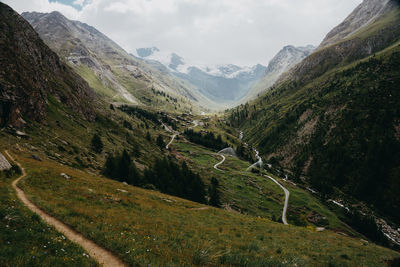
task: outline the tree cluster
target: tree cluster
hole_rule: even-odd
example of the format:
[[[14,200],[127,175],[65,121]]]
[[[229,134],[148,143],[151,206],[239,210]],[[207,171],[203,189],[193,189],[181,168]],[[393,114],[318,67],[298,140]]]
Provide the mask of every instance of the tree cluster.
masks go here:
[[[153,166],[145,170],[143,175],[140,174],[126,150],[125,150],[120,154],[115,156],[111,155],[107,158],[103,171],[103,175],[107,177],[121,182],[125,182],[131,185],[147,188],[155,188],[161,192],[164,193],[180,197],[193,201],[201,203],[206,203],[206,193],[205,186],[200,176],[189,169],[185,162],[179,165],[166,158],[156,160]],[[219,197],[216,184],[214,183],[213,189],[209,191],[214,204],[219,203]]]
[[[136,107],[124,105],[118,108],[129,115],[133,115],[142,120],[146,119],[151,121],[158,125],[160,124],[159,119],[159,117],[157,113],[155,113]]]
[[[190,142],[198,144],[215,150],[221,150],[229,146],[226,142],[223,142],[221,135],[219,135],[215,137],[214,133],[210,132],[203,134],[200,132],[195,132],[194,130],[190,129],[185,129],[184,134],[188,139]]]

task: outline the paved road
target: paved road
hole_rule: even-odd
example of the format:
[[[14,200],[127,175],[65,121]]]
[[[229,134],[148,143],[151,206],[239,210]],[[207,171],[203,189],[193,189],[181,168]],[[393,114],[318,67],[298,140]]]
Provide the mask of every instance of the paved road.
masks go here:
[[[5,152],[9,157],[9,158],[17,164],[20,168],[22,172],[22,175],[12,182],[12,186],[16,192],[18,197],[23,204],[27,207],[33,212],[40,216],[46,223],[54,227],[58,231],[65,235],[68,239],[75,243],[79,245],[85,249],[91,257],[95,259],[99,264],[105,267],[123,267],[128,266],[123,262],[111,252],[101,247],[92,241],[86,238],[81,234],[62,222],[43,211],[28,199],[23,190],[18,187],[17,183],[27,175],[24,169],[6,150]]]
[[[221,161],[218,163],[214,165],[214,168],[217,170],[223,171],[217,167],[222,164],[225,160],[226,159],[224,155],[220,154],[217,154],[222,157],[222,161]]]
[[[270,179],[274,182],[279,186],[280,186],[285,193],[285,201],[283,210],[282,215],[282,220],[283,224],[288,225],[286,218],[286,216],[288,204],[290,192],[277,181],[273,178],[270,176],[265,175],[265,177],[269,178]]]
[[[257,167],[262,168],[263,163],[262,159],[259,155],[259,150],[258,152],[255,148],[254,150],[256,154],[257,155],[255,155],[258,160],[258,161],[249,167],[248,168],[247,170],[251,170],[252,168]]]
[[[169,143],[166,145],[166,149],[168,150],[170,145],[171,145],[177,135],[178,134],[173,134],[171,139]]]
[[[189,129],[192,129],[198,126],[199,126],[199,124],[198,120],[194,120],[193,122],[192,120],[193,126],[189,127]]]

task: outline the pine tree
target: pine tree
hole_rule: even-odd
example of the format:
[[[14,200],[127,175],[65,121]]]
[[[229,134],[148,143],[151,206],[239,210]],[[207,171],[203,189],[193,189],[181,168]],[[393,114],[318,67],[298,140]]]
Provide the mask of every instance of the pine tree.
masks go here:
[[[91,143],[92,150],[96,153],[98,153],[98,154],[102,152],[103,148],[103,143],[100,136],[96,133],[92,138]]]
[[[147,131],[146,138],[150,143],[152,140],[150,133]]]
[[[158,135],[156,142],[156,143],[160,148],[162,151],[165,147],[166,146],[164,141],[161,135]]]
[[[122,153],[121,157],[119,158],[118,165],[118,175],[117,179],[122,182],[127,182],[129,175],[129,173],[132,163],[131,159],[127,151],[125,149]]]
[[[220,194],[218,189],[219,185],[219,183],[217,179],[213,177],[211,180],[211,183],[208,190],[209,195],[210,199],[209,200],[209,204],[212,206],[218,207],[221,205],[220,198]]]
[[[116,159],[113,155],[109,155],[106,160],[102,174],[112,179],[116,179],[116,174],[115,172],[117,168],[117,164]]]

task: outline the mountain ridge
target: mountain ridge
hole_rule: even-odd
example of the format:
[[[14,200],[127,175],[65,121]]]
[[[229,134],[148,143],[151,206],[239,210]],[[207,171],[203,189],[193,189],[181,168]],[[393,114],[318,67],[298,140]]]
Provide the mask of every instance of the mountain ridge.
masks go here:
[[[399,200],[394,188],[399,188],[400,141],[397,130],[399,118],[398,72],[400,32],[400,5],[394,1],[387,1],[384,14],[352,35],[326,47],[321,47],[280,78],[271,90],[258,99],[230,112],[231,122],[245,130],[245,136],[249,136],[247,140],[258,145],[260,152],[272,162],[290,170],[294,179],[299,182],[307,182],[327,196],[344,193],[361,201],[365,201],[374,212],[383,214],[399,224]],[[352,14],[357,14],[359,6]],[[370,0],[362,2],[369,5]]]
[[[292,45],[287,45],[280,50],[270,61],[267,67],[267,70],[264,77],[255,84],[250,90],[248,95],[245,100],[252,100],[258,95],[264,92],[270,88],[284,73],[288,71],[299,63],[305,58],[311,54],[316,48],[312,45],[302,46],[296,47]]]
[[[88,120],[92,121],[96,116],[91,104],[89,103],[95,99],[95,94],[86,82],[69,67],[63,63],[55,53],[41,40],[39,36],[29,24],[21,16],[17,14],[10,8],[1,2],[1,31],[0,35],[2,51],[0,57],[1,65],[4,67],[0,74],[1,92],[1,123],[4,125],[10,124],[19,127],[24,127],[26,123],[26,119],[42,122],[46,117],[49,98],[55,98],[55,101],[65,104]]]
[[[188,111],[190,105],[197,106],[204,102],[195,89],[191,88],[174,76],[166,75],[158,70],[134,58],[113,41],[95,28],[82,22],[69,20],[59,12],[46,13],[30,12],[25,12],[21,15],[30,22],[45,42],[92,85],[101,96],[110,102],[124,102],[134,104],[156,105],[150,100],[157,97],[152,91],[159,91],[166,92],[182,102],[174,104],[163,99],[156,99],[163,102],[163,107],[173,108],[184,107]]]

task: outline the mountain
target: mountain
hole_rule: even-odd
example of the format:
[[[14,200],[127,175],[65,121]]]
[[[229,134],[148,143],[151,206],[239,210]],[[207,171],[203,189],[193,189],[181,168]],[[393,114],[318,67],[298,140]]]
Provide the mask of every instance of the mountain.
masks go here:
[[[333,44],[345,39],[363,28],[367,26],[371,23],[379,19],[383,16],[393,8],[394,1],[388,0],[377,1],[373,0],[363,1],[363,4],[358,6],[344,21],[328,33],[322,42],[319,48],[326,47]]]
[[[94,54],[88,45],[72,46],[88,50],[89,55],[71,59],[77,63],[62,63],[72,54],[67,46],[65,57],[61,59],[47,47],[27,22],[10,8],[0,3],[0,84],[2,120],[6,124],[27,124],[22,134],[1,125],[0,134],[1,155],[13,165],[11,169],[0,172],[0,266],[220,266],[336,266],[371,266],[396,265],[400,254],[396,251],[381,247],[367,240],[339,219],[342,213],[315,195],[285,179],[282,168],[258,171],[244,171],[252,163],[254,156],[252,147],[243,142],[234,125],[225,124],[220,116],[202,116],[179,112],[160,112],[159,108],[142,105],[125,105],[117,107],[104,101],[104,95],[96,97],[86,82],[72,70],[87,62],[87,70],[95,76],[89,60],[96,60],[103,68],[107,59]],[[385,52],[386,57],[383,63],[368,62],[360,67],[367,77],[383,76],[382,91],[398,80],[397,70],[398,62],[386,63],[393,58]],[[116,55],[111,48],[109,65],[116,82],[123,81],[115,69]],[[165,92],[159,92],[152,88],[152,103],[168,103]],[[237,148],[237,157],[225,157],[216,153],[223,147]],[[388,96],[385,103],[392,110],[395,104]],[[287,212],[288,226],[281,223]],[[169,102],[183,103],[168,96]],[[288,195],[286,190],[290,190],[290,202],[287,210]],[[229,68],[222,71],[228,73],[234,71]],[[353,79],[349,73],[346,83]],[[291,108],[286,102],[283,109]],[[56,30],[61,25],[54,23]],[[275,112],[280,105],[274,105]]]
[[[0,2],[0,50],[0,63],[2,67],[0,73],[0,122],[2,126],[11,125],[23,128],[28,121],[36,121],[41,122],[45,120],[49,103],[65,104],[67,107],[88,120],[92,121],[96,117],[92,107],[95,94],[88,84],[58,57],[40,38],[33,28],[19,15],[6,5]]]
[[[118,102],[149,105],[167,109],[176,109],[189,110],[193,104],[197,106],[202,100],[198,93],[174,76],[163,73],[132,57],[113,41],[93,27],[81,22],[70,20],[57,11],[50,13],[26,12],[21,15],[30,23],[44,41],[52,49],[92,86],[100,95],[111,102]],[[173,104],[166,98],[160,98],[156,91],[166,93],[171,97],[179,100]]]
[[[397,41],[400,32],[400,28],[397,11],[398,1],[394,0],[386,0],[382,1],[372,0],[364,0],[348,17],[345,21],[328,33],[326,37],[319,47],[307,58],[284,75],[280,77],[279,81],[291,80],[304,81],[308,81],[322,75],[333,68],[343,66],[371,55],[389,46]],[[342,36],[343,38],[338,40]]]
[[[265,73],[267,69],[265,66],[259,64],[251,67],[241,67],[233,64],[221,65],[215,65],[211,66],[194,64],[186,62],[185,59],[174,53],[164,52],[155,47],[149,48],[140,48],[136,50],[136,57],[143,60],[147,63],[152,65],[159,69],[162,69],[181,79],[186,81],[196,87],[200,93],[211,101],[215,101],[221,103],[221,108],[233,105],[238,102],[248,94],[249,90]]]
[[[365,0],[344,22],[330,32],[320,46],[316,50],[279,79],[272,89],[256,100],[234,110],[230,114],[231,123],[242,128],[246,140],[257,146],[263,156],[269,159],[271,163],[279,165],[291,171],[294,178],[299,182],[307,183],[328,197],[344,193],[364,202],[376,212],[400,223],[400,199],[397,192],[400,187],[400,135],[399,131],[400,111],[399,79],[400,75],[400,9],[398,1]]]
[[[259,94],[265,91],[273,85],[278,79],[282,74],[289,70],[308,56],[315,50],[314,46],[310,45],[303,47],[296,47],[289,45],[280,50],[277,54],[269,63],[265,74],[263,78],[258,81],[250,90],[246,100],[250,100],[254,98]]]

